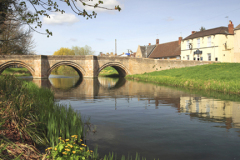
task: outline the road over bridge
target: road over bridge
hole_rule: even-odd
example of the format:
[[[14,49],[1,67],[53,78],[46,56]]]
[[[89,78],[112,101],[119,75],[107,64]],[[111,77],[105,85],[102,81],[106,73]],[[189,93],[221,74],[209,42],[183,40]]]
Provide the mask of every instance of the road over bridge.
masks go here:
[[[52,70],[62,65],[72,66],[79,74],[80,76],[85,77],[98,77],[98,76],[102,69],[106,68],[106,67],[110,66],[116,69],[121,77],[128,75],[137,74],[141,74],[146,72],[150,72],[169,69],[174,68],[179,68],[200,65],[209,64],[213,62],[205,61],[194,61],[172,60],[153,59],[145,58],[121,57],[102,57],[90,55],[84,56],[58,56],[36,55],[0,55],[0,74],[8,67],[14,65],[19,65],[28,69],[31,73],[34,78],[48,78]]]

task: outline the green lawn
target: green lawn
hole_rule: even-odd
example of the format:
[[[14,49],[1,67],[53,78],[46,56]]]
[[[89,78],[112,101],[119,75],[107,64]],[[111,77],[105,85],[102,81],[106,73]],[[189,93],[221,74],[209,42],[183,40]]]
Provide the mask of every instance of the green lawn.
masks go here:
[[[172,69],[161,71],[152,72],[139,75],[130,75],[125,78],[138,80],[143,81],[153,82],[161,84],[165,84],[173,86],[177,86],[186,88],[195,89],[212,90],[226,93],[239,94],[240,92],[240,63],[218,63],[214,64],[204,65],[199,66],[189,67],[176,69]]]
[[[104,77],[118,77],[119,75],[117,71],[112,67],[108,67],[104,68],[100,73],[99,76]]]
[[[1,74],[2,75],[8,75],[23,76],[31,76],[31,73],[25,68],[8,68],[4,70]]]

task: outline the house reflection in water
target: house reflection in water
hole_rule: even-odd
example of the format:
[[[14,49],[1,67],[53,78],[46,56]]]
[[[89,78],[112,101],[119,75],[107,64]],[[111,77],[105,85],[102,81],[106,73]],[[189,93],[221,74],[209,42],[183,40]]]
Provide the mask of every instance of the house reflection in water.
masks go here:
[[[225,123],[225,124],[224,128],[228,129],[233,128],[240,128],[240,103],[228,101],[223,101],[214,99],[210,99],[203,97],[180,97],[180,111],[184,113],[190,113],[190,117],[192,118],[196,117],[199,118],[204,121],[221,122]]]
[[[197,97],[183,96],[181,97],[174,97],[169,98],[163,97],[157,97],[150,99],[148,99],[148,104],[155,104],[155,109],[157,109],[163,104],[172,104],[171,106],[176,108],[179,113],[189,113],[190,118],[197,118],[201,120],[202,121],[208,121],[220,123],[224,123],[226,125],[222,126],[217,126],[219,127],[228,129],[233,128],[240,128],[240,103],[238,102],[227,101],[223,101],[215,99],[211,99],[203,97]]]

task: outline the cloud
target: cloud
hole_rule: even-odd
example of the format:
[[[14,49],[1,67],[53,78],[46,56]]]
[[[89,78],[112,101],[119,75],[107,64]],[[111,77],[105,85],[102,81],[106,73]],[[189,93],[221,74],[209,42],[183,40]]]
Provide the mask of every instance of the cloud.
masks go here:
[[[114,9],[116,5],[117,6],[119,5],[121,8],[122,10],[124,6],[122,5],[124,4],[120,4],[119,0],[103,0],[103,4],[99,4],[100,7],[106,7],[104,8]],[[88,6],[87,5],[83,6],[81,2],[77,1],[79,2],[76,3],[78,7],[85,9],[86,11],[90,11],[103,12],[109,11],[110,10],[100,8],[96,8]],[[98,3],[99,0],[94,0],[90,1],[88,0],[84,0],[86,4],[91,5],[96,5],[94,4]]]
[[[56,12],[58,13],[50,14],[50,18],[44,17],[43,19],[43,23],[51,25],[61,25],[65,24],[72,25],[72,24],[77,22],[80,20],[73,14],[69,13],[65,13],[61,14],[60,12]]]
[[[104,41],[104,39],[100,38],[96,38],[96,40],[100,41]]]
[[[70,41],[75,42],[78,40],[74,38],[70,38],[69,42]]]
[[[168,17],[164,20],[168,21],[172,21],[175,20],[171,17]]]

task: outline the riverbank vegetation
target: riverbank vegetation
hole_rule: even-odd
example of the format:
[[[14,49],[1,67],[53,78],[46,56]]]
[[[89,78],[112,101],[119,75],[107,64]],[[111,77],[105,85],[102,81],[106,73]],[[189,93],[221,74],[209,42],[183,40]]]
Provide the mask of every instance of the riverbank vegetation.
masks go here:
[[[112,67],[107,67],[105,68],[100,72],[99,76],[102,77],[119,77],[119,75],[117,71],[118,70],[116,70]]]
[[[59,136],[65,139],[71,139],[71,135],[78,135],[77,141],[84,138],[85,130],[84,126],[85,124],[82,119],[80,113],[74,111],[71,107],[64,106],[54,103],[54,98],[53,94],[49,89],[43,88],[39,88],[34,84],[30,82],[25,82],[18,79],[13,76],[5,76],[0,78],[0,122],[1,126],[0,131],[1,153],[0,157],[4,159],[13,159],[20,155],[21,159],[25,159],[24,156],[29,155],[24,151],[28,151],[21,147],[21,145],[32,150],[39,154],[31,155],[39,158],[40,152],[36,147],[39,148],[49,146],[53,147],[60,142]],[[12,143],[17,146],[16,148],[12,147]],[[23,155],[19,154],[23,152]]]
[[[166,70],[134,75],[130,75],[126,76],[127,79],[131,79],[141,81],[152,82],[167,85],[180,87],[192,89],[211,91],[215,91],[230,94],[240,94],[240,71],[239,73],[240,67],[240,63],[217,63],[215,64],[204,65],[191,67],[172,69]]]
[[[13,75],[17,77],[22,76],[31,76],[31,73],[25,68],[8,68],[4,70],[1,74],[2,75]]]

